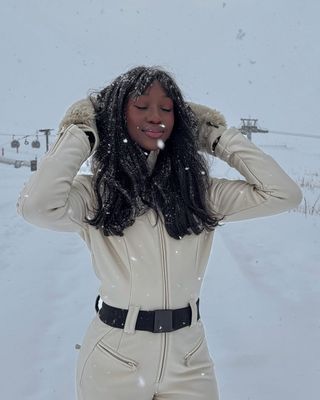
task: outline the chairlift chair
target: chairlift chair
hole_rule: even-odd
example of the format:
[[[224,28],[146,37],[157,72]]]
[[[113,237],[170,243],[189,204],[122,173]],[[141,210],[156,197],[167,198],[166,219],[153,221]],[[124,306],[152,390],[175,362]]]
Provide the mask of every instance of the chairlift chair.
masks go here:
[[[32,148],[40,148],[40,141],[38,140],[38,136],[36,136],[36,139],[32,141]]]
[[[13,148],[18,148],[20,147],[20,143],[19,140],[15,139],[14,140],[14,136],[12,137],[11,146]]]

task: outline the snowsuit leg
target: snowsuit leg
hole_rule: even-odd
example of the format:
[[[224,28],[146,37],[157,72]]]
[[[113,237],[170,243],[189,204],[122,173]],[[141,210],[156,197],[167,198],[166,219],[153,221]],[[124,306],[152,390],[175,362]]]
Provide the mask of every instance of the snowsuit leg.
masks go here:
[[[96,316],[89,327],[80,350],[77,366],[77,376],[76,381],[78,400],[128,400],[132,399],[147,400],[189,400],[193,399],[204,400],[218,400],[218,393],[213,364],[208,351],[203,327],[200,319],[194,326],[184,328],[168,333],[155,333],[137,330],[129,334],[123,330],[106,325]]]
[[[166,362],[163,380],[158,385],[157,391],[154,398],[156,400],[219,400],[218,389],[214,369],[214,365],[209,353],[205,335],[201,321],[199,321],[197,325],[191,328],[187,327],[177,331],[170,333],[167,362]]]

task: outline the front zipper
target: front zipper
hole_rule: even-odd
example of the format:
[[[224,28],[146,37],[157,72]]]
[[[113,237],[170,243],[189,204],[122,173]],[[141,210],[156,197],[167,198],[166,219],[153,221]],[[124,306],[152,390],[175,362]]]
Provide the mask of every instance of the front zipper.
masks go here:
[[[204,336],[203,338],[201,338],[200,342],[189,352],[185,355],[184,360],[185,358],[185,365],[188,366],[189,364],[189,362],[192,356],[198,351],[202,344],[204,340]]]
[[[117,353],[108,348],[104,345],[100,343],[98,343],[97,346],[102,352],[106,352],[106,353],[119,361],[126,366],[127,366],[132,369],[136,369],[138,365],[138,363],[130,359],[126,358],[123,356],[121,356]]]
[[[167,309],[168,307],[168,286],[167,282],[168,278],[167,270],[166,253],[165,249],[164,240],[163,228],[160,222],[159,223],[159,232],[160,242],[162,257],[162,262],[164,274],[164,282],[165,296],[165,300],[164,309]]]
[[[162,254],[162,262],[164,274],[164,278],[165,300],[164,309],[168,309],[168,286],[167,282],[168,276],[167,270],[166,255],[164,241],[163,236],[163,228],[161,224],[161,222],[158,223],[159,228],[160,248],[160,250]],[[160,382],[162,378],[164,370],[164,364],[166,355],[167,347],[167,333],[164,332],[163,335],[164,340],[163,351],[161,357],[160,367],[159,374],[157,381]]]

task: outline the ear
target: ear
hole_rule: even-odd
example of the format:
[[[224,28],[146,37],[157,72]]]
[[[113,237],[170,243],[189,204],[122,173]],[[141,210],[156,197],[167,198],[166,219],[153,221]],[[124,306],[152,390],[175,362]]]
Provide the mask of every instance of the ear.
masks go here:
[[[200,127],[198,128],[204,128],[204,126],[202,125],[208,126],[212,126],[216,127],[221,126],[227,127],[227,124],[225,118],[221,113],[216,110],[203,105],[202,105],[189,102],[187,104],[190,106],[195,115],[198,119]]]

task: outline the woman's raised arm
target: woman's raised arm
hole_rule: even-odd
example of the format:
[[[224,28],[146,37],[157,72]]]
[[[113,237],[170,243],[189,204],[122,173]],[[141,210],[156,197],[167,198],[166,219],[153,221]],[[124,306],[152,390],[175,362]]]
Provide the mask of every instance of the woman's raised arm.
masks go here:
[[[302,194],[299,187],[285,172],[274,159],[265,153],[243,136],[241,132],[235,128],[226,129],[226,124],[221,114],[207,107],[189,103],[200,121],[199,140],[201,148],[208,153],[216,156],[241,173],[245,180],[233,180],[212,178],[210,195],[211,205],[217,214],[224,217],[224,221],[232,221],[265,216],[281,213],[297,206],[302,201]]]
[[[39,164],[38,170],[32,175],[20,194],[17,205],[18,213],[31,223],[46,228],[65,231],[80,231],[84,226],[83,221],[88,212],[88,207],[92,200],[92,195],[90,187],[90,176],[76,176],[82,164],[97,148],[99,141],[92,112],[93,112],[87,99],[74,104],[68,110],[60,125],[58,138],[47,154],[43,158]],[[90,136],[94,139],[94,143],[90,144]]]

